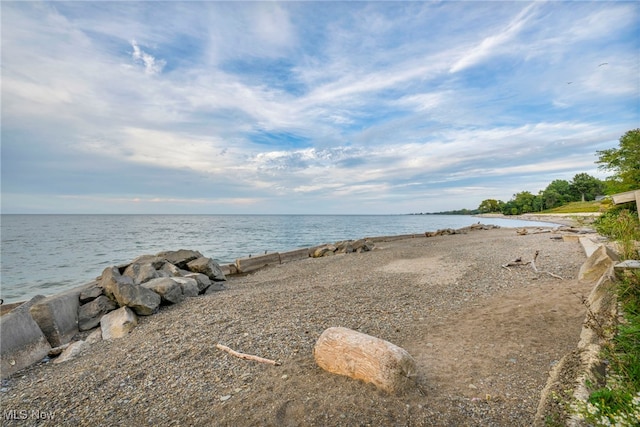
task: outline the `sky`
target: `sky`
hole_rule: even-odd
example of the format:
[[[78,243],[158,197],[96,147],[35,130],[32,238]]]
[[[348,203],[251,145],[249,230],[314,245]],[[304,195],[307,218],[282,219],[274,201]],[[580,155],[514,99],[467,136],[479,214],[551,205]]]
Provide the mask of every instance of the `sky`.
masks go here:
[[[596,169],[597,151],[617,147],[624,132],[640,127],[640,2],[495,2],[491,1],[393,2],[99,2],[0,2],[1,23],[1,213],[260,214],[397,214],[477,208],[483,199],[509,200],[518,191],[537,193],[555,179],[570,179],[582,172],[604,179],[608,173]]]

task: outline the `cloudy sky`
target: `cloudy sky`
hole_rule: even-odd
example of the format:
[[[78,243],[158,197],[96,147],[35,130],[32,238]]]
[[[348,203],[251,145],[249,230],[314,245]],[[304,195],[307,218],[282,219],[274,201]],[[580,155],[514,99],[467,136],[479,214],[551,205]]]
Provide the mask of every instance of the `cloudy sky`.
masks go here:
[[[369,214],[427,212],[476,207],[486,198],[509,200],[514,193],[525,190],[536,193],[554,179],[568,179],[581,172],[604,178],[595,165],[596,151],[617,146],[621,134],[640,125],[640,3],[636,2],[20,2],[1,2],[2,213],[274,213]]]

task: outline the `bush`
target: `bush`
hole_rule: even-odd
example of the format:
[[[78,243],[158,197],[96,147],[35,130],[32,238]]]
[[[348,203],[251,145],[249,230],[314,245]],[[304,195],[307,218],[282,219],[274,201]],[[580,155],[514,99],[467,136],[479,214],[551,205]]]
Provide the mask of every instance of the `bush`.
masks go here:
[[[617,328],[617,334],[609,344],[603,348],[602,358],[608,362],[606,371],[605,386],[592,391],[587,402],[574,402],[573,408],[578,417],[592,426],[635,426],[640,425],[640,273],[634,273],[628,272],[618,285],[617,296],[621,308],[622,320]]]
[[[640,241],[640,224],[637,213],[634,210],[613,208],[598,218],[594,223],[596,230],[601,234],[619,242],[621,254],[624,259],[638,259],[638,241]]]

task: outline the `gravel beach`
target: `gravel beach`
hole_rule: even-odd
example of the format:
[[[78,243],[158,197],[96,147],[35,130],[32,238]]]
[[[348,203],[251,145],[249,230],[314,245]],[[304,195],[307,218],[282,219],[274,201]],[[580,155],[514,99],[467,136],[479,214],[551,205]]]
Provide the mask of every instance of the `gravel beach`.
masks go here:
[[[226,291],[187,300],[178,305],[163,307],[157,315],[140,318],[140,324],[124,339],[96,342],[77,359],[59,364],[40,363],[3,381],[1,394],[4,425],[46,425],[319,426],[530,426],[533,420],[540,395],[552,366],[577,345],[585,310],[580,298],[589,294],[591,285],[578,283],[576,276],[586,257],[577,239],[552,239],[553,233],[518,235],[514,229],[506,228],[427,238],[423,237],[377,243],[375,251],[291,262],[243,276],[229,277]],[[415,388],[401,395],[390,395],[364,383],[325,372],[314,364],[312,349],[318,337],[328,327],[343,326],[390,341],[411,353],[419,369]],[[237,351],[276,360],[281,367],[236,358],[216,348],[218,342]],[[529,266],[501,267],[518,257],[529,262],[538,249],[537,273]]]

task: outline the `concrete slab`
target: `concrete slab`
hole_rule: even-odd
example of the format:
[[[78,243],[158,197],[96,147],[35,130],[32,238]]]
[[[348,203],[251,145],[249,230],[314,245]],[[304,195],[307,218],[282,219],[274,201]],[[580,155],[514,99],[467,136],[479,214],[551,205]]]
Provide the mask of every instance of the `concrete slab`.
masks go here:
[[[238,259],[236,261],[236,266],[239,272],[240,273],[244,273],[251,272],[269,265],[280,264],[280,257],[279,253],[272,253],[263,255]]]
[[[584,250],[587,257],[588,258],[600,247],[599,243],[595,242],[589,237],[580,237],[579,240]],[[567,236],[563,236],[563,238],[565,237]]]
[[[617,270],[640,270],[640,260],[625,260],[625,261],[618,263],[613,267]]]
[[[31,315],[46,337],[52,347],[57,347],[70,342],[74,335],[78,333],[78,322],[79,296],[82,288],[75,288],[75,289],[59,294],[47,297],[35,304],[30,309]]]
[[[0,318],[0,368],[1,378],[5,378],[20,370],[40,361],[46,356],[51,349],[51,346],[42,331],[32,317],[29,310],[32,305],[46,297],[38,296],[23,304]]]
[[[299,249],[280,253],[280,263],[290,262],[291,261],[309,258],[309,248],[303,248]]]

